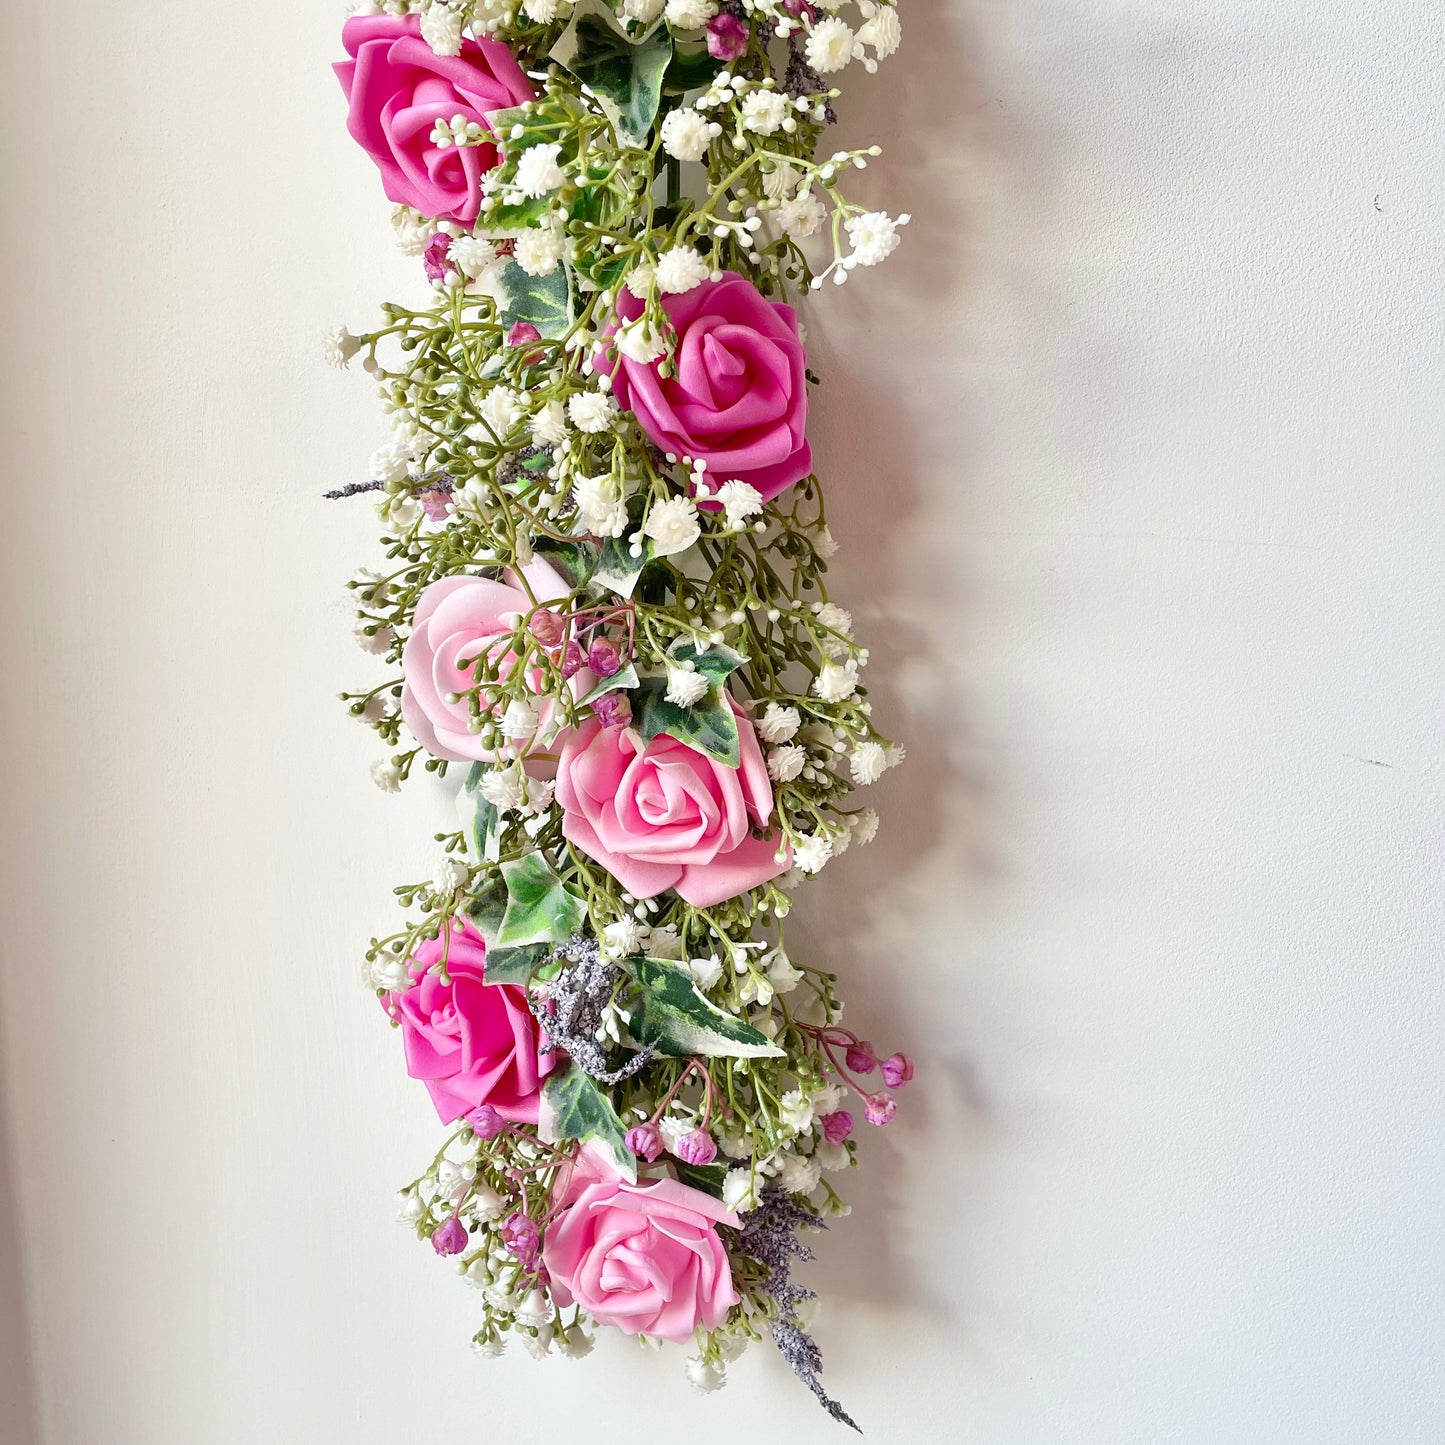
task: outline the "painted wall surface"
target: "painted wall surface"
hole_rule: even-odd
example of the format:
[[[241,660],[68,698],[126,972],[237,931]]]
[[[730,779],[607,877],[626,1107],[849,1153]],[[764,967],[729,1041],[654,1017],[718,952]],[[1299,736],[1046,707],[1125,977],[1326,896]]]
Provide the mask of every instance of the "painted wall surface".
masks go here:
[[[814,955],[835,962],[868,1035],[912,1044],[921,1073],[898,1125],[868,1139],[852,1215],[825,1241],[811,1280],[831,1298],[818,1330],[833,1386],[882,1445],[1433,1445],[1445,1436],[1445,1001],[1441,955],[1445,812],[1445,331],[1443,327],[1445,21],[1435,0],[904,0],[905,50],[874,79],[851,74],[843,137],[886,147],[863,193],[916,219],[890,264],[812,306],[817,447],[842,551],[835,578],[874,645],[876,700],[912,755],[879,789],[883,837],[832,867],[801,910]],[[475,1361],[467,1347],[475,1296],[392,1221],[392,1191],[430,1155],[437,1126],[358,977],[359,944],[390,916],[392,883],[429,874],[444,795],[382,796],[366,779],[374,746],[333,697],[376,670],[352,645],[342,581],[373,553],[372,517],[318,494],[357,475],[383,426],[366,378],[320,367],[318,334],[420,289],[415,266],[392,252],[376,176],[348,140],[332,78],[338,6],[72,3],[0,6],[3,248],[0,703],[4,713],[0,1255],[0,1433],[10,1445],[275,1445],[664,1440],[838,1442],[842,1437],[767,1351],[753,1354],[720,1397],[694,1397],[679,1366],[610,1339],[585,1362]]]

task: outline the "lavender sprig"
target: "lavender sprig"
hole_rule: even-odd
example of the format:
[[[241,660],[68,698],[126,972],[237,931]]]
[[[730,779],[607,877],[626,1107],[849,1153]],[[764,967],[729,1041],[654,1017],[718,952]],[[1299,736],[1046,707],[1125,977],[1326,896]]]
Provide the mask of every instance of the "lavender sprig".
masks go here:
[[[797,1204],[786,1191],[775,1185],[766,1189],[757,1208],[747,1215],[740,1236],[738,1251],[766,1266],[770,1274],[760,1290],[776,1301],[782,1317],[771,1327],[774,1343],[797,1377],[811,1390],[833,1419],[863,1433],[841,1405],[827,1394],[818,1377],[822,1369],[821,1351],[799,1321],[795,1311],[801,1302],[816,1297],[816,1292],[793,1283],[790,1274],[795,1261],[811,1262],[815,1252],[796,1236],[799,1228],[826,1229],[826,1225],[807,1209]]]

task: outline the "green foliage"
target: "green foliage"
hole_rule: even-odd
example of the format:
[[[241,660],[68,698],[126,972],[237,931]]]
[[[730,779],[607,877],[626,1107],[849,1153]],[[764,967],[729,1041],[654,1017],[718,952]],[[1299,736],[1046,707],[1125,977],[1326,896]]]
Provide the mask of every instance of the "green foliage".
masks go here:
[[[760,1031],[713,1005],[699,990],[689,973],[678,965],[657,959],[631,958],[622,964],[639,988],[629,1007],[629,1029],[640,1044],[655,1044],[659,1052],[673,1057],[781,1058],[785,1054]]]
[[[625,1143],[626,1129],[607,1096],[576,1063],[568,1063],[564,1068],[548,1076],[543,1089],[538,1132],[545,1141],[553,1143],[574,1140],[584,1144],[597,1144],[607,1150],[625,1176],[632,1181],[636,1180],[637,1161]]]
[[[639,38],[630,37],[618,23],[610,7],[598,0],[580,0],[567,28],[552,49],[549,57],[575,75],[596,97],[622,140],[631,144],[643,144],[660,105],[664,74],[673,58],[673,42],[667,26],[660,21]]]
[[[738,723],[721,686],[714,684],[706,696],[690,707],[685,708],[666,699],[666,678],[643,678],[633,697],[635,724],[644,737],[649,739],[666,734],[733,768],[740,766],[741,756]]]
[[[505,947],[536,943],[556,943],[571,937],[581,927],[583,912],[580,901],[566,890],[543,854],[534,852],[519,860],[502,863],[501,868],[507,891],[507,905],[496,936],[498,944]]]
[[[514,262],[508,262],[501,279],[507,299],[500,312],[503,325],[508,328],[521,321],[535,325],[543,339],[557,339],[564,336],[573,319],[570,271],[560,264],[550,275],[535,276],[526,272]]]

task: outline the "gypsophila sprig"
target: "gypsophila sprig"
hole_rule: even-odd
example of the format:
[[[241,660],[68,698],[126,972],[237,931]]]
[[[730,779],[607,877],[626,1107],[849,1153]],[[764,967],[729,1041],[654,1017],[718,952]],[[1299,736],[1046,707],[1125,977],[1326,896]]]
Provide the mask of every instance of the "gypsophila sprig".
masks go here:
[[[856,797],[903,757],[875,727],[866,682],[869,652],[826,587],[833,542],[808,436],[810,373],[796,303],[894,255],[908,220],[850,201],[847,180],[880,152],[826,147],[842,76],[891,56],[901,39],[896,5],[882,0],[386,0],[361,6],[342,28],[348,128],[379,170],[397,244],[417,265],[417,298],[384,305],[374,330],[326,336],[327,362],[363,368],[378,389],[387,431],[327,496],[370,495],[382,525],[381,557],[351,579],[356,639],[379,675],[341,698],[383,745],[370,774],[383,791],[400,791],[418,765],[456,785],[459,816],[428,878],[396,887],[403,925],[370,941],[363,972],[448,1133],[431,1162],[398,1196],[398,1216],[478,1290],[477,1352],[585,1355],[598,1326],[693,1347],[687,1377],[710,1392],[742,1349],[766,1334],[836,1420],[854,1423],[824,1391],[791,1264],[812,1257],[800,1234],[847,1210],[829,1178],[855,1166],[855,1121],[886,1125],[914,1066],[845,1029],[834,974],[790,955],[784,929],[796,888],[876,833],[879,817]]]

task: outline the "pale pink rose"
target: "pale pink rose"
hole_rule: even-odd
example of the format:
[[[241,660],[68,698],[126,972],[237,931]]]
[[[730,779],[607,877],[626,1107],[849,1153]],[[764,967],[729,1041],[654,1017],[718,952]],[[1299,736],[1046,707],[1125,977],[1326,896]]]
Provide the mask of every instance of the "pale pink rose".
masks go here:
[[[536,93],[508,48],[497,41],[464,39],[458,57],[438,56],[421,36],[419,16],[354,16],[343,25],[342,41],[351,59],[333,66],[350,103],[348,130],[379,167],[388,199],[414,208],[426,216],[471,225],[479,213],[482,177],[499,163],[499,153],[494,143],[438,146],[431,136],[438,119],[450,125],[457,116],[490,132],[489,117],[533,98]]]
[[[645,434],[666,453],[706,460],[706,480],[715,488],[733,478],[750,484],[768,502],[812,471],[812,451],[805,435],[808,406],[804,351],[793,307],[767,300],[744,276],[729,272],[682,293],[662,296],[661,304],[679,335],[674,374],[664,380],[656,362],[638,363],[618,354],[614,361],[598,356],[596,364],[613,375],[613,393],[620,407],[633,413]],[[645,305],[624,287],[618,291],[617,314],[623,323],[640,316]]]
[[[560,1212],[548,1227],[542,1253],[554,1296],[563,1307],[577,1304],[599,1321],[631,1334],[643,1334],[679,1343],[690,1341],[696,1328],[715,1329],[738,1301],[727,1253],[716,1230],[719,1223],[738,1229],[739,1219],[711,1196],[667,1178],[632,1184],[614,1175],[590,1152],[583,1152],[555,1200]]]
[[[484,982],[485,940],[468,922],[454,921],[446,954],[447,983],[429,967],[443,958],[443,938],[424,942],[415,950],[410,987],[382,998],[385,1008],[400,1024],[408,1073],[425,1084],[443,1123],[450,1123],[484,1103],[512,1122],[537,1123],[541,1080],[555,1067],[551,1052],[539,1053],[542,1035],[528,1007],[524,988]]]
[[[449,694],[464,694],[476,684],[473,668],[477,658],[487,651],[506,673],[516,658],[498,637],[511,636],[517,617],[529,614],[535,604],[525,591],[509,582],[458,574],[432,583],[421,594],[415,611],[413,630],[402,652],[404,685],[400,708],[407,727],[432,756],[451,761],[494,761],[497,750],[483,746],[479,734],[469,730],[470,698],[449,702]],[[568,587],[549,565],[535,559],[522,570],[539,603],[565,597]],[[556,708],[552,699],[538,698],[539,731],[545,730]],[[577,697],[594,684],[591,673],[583,668],[570,682]]]
[[[739,721],[740,765],[736,770],[663,733],[648,742],[634,727],[604,727],[594,718],[564,736],[557,772],[556,800],[564,810],[563,832],[571,842],[610,871],[635,897],[649,898],[671,887],[696,908],[716,905],[787,871],[789,861],[777,862],[777,835],[754,838],[750,830],[766,825],[774,807],[772,789],[756,733],[735,702],[729,700]]]

